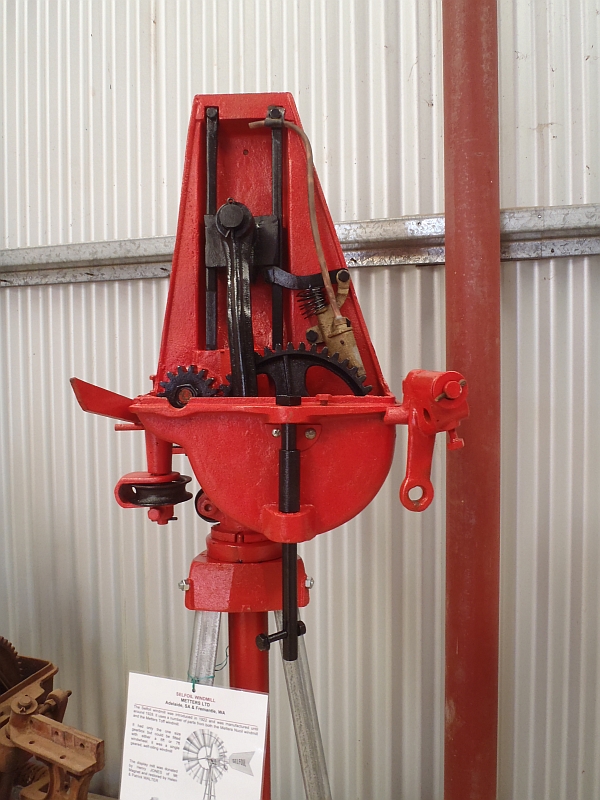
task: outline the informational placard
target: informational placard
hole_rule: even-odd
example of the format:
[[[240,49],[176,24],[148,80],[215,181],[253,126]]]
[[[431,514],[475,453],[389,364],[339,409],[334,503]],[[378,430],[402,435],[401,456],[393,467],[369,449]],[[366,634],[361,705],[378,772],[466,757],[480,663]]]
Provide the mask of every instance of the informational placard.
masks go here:
[[[201,685],[193,687],[190,683],[130,672],[120,800],[256,800],[260,800],[269,696],[265,694]]]

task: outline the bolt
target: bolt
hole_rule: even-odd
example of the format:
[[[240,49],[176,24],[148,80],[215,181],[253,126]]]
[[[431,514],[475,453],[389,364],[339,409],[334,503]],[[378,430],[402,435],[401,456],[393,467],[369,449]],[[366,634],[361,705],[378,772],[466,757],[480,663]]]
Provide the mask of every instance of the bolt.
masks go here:
[[[272,119],[281,119],[282,115],[280,110],[277,108],[271,108],[269,112],[269,117]]]
[[[281,430],[277,428],[276,428],[272,430],[272,436],[276,438],[277,438],[281,436]]]
[[[306,338],[308,342],[313,344],[317,342],[319,337],[318,333],[316,331],[312,330],[309,329],[306,334]]]
[[[305,430],[305,437],[310,440],[311,440],[315,439],[317,434],[315,430],[311,428]]]
[[[218,115],[218,109],[214,107],[210,107],[206,109],[206,116],[210,119],[216,119]]]
[[[448,399],[456,399],[461,395],[462,389],[459,382],[454,380],[451,380],[446,383],[444,387],[444,393]]]
[[[270,649],[270,645],[271,643],[268,634],[260,634],[256,636],[256,645],[259,650],[263,652],[268,652]]]
[[[225,229],[235,229],[240,227],[244,221],[244,214],[243,209],[238,205],[233,203],[229,204],[229,203],[219,208],[218,217],[219,222]]]
[[[305,580],[305,587],[308,589],[312,589],[314,585],[314,579],[311,577],[307,577]]]
[[[179,389],[179,390],[176,394],[176,398],[182,405],[186,405],[193,396],[194,398],[194,393],[190,387],[184,386]]]
[[[178,586],[181,591],[187,591],[190,589],[190,585],[188,580],[186,579],[181,579],[183,580],[179,581]]]
[[[27,695],[22,695],[17,701],[17,705],[20,711],[26,711],[32,707],[34,703],[33,699]]]

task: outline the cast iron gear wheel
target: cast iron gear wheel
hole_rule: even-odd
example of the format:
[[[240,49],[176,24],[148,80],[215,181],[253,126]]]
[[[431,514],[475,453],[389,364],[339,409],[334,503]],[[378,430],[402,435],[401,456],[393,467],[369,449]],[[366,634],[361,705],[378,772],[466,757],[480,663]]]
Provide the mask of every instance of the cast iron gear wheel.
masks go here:
[[[207,370],[203,369],[197,371],[196,367],[192,365],[186,369],[181,366],[177,366],[177,373],[167,372],[168,380],[159,382],[165,391],[157,393],[157,397],[166,397],[171,405],[177,408],[183,408],[192,397],[212,397],[217,395],[218,389],[212,387],[215,378],[207,378]]]
[[[18,684],[24,679],[21,660],[15,648],[6,638],[0,636],[0,695],[4,693]]]
[[[316,344],[307,349],[303,342],[296,348],[290,342],[286,348],[278,347],[273,350],[265,348],[263,356],[255,352],[256,374],[266,374],[274,384],[276,395],[309,396],[306,386],[306,374],[311,367],[318,366],[329,370],[343,380],[356,396],[363,396],[371,392],[372,386],[364,386],[366,375],[358,377],[358,367],[350,367],[347,359],[340,361],[337,351],[330,356],[327,346],[318,352]]]

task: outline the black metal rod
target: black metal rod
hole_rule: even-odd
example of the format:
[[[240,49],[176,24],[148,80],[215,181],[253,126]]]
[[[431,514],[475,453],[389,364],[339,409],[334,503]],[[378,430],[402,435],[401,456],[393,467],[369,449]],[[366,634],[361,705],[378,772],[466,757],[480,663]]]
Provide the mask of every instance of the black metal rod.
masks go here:
[[[283,244],[283,127],[272,127],[272,214],[278,218],[278,236],[279,248],[277,266],[283,268],[284,249]],[[283,346],[284,325],[283,314],[283,287],[273,284],[272,289],[272,347]],[[267,111],[270,118],[277,119],[283,119],[286,110],[280,107],[272,107]]]
[[[217,154],[218,132],[218,107],[208,107],[206,113],[206,215],[215,216],[217,209]],[[206,268],[206,350],[213,350],[217,349],[217,309],[218,287],[216,269]]]
[[[300,451],[296,449],[296,424],[283,424],[281,428],[281,449],[279,453],[279,510],[284,513],[294,513],[300,511]]]
[[[287,661],[296,661],[298,656],[298,607],[297,584],[297,544],[282,544],[282,597],[283,631],[287,631],[287,635],[283,640],[283,658]],[[300,451],[296,448],[297,440],[297,425],[288,423],[281,426],[281,449],[279,455],[279,510],[284,513],[294,513],[300,511]]]
[[[298,657],[298,609],[297,586],[297,544],[282,544],[282,553],[283,605],[282,613],[283,623],[283,631],[287,631],[287,635],[283,640],[283,658],[287,661],[295,661]]]
[[[298,657],[298,638],[306,632],[305,624],[298,619],[297,560],[297,544],[282,544],[282,630],[270,635],[261,633],[255,642],[260,650],[268,650],[273,642],[282,640],[282,656],[285,661],[295,661]],[[281,448],[279,452],[279,511],[283,513],[297,513],[300,509],[300,452],[297,448],[297,424],[286,423],[281,426]],[[292,406],[301,404],[301,397],[282,395],[276,398],[277,405]]]

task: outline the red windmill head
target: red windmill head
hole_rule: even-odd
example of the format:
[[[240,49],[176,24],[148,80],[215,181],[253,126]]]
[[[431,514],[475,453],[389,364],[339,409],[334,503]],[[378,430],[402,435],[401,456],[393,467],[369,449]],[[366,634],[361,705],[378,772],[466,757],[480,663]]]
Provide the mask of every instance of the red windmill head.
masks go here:
[[[312,164],[312,156],[292,98],[289,94],[199,96],[194,99],[188,135],[178,229],[158,366],[150,393],[129,400],[73,378],[74,389],[84,410],[116,417],[146,432],[148,471],[124,476],[116,487],[117,501],[124,507],[148,506],[151,518],[163,524],[170,518],[175,504],[191,497],[185,486],[189,479],[171,471],[172,448],[185,452],[209,502],[233,523],[278,542],[300,542],[345,523],[363,509],[379,491],[392,462],[396,423],[409,424],[407,477],[402,486],[401,500],[408,509],[422,511],[434,497],[429,475],[435,434],[448,430],[452,447],[461,446],[454,429],[468,413],[466,381],[457,373],[411,372],[404,383],[404,402],[399,406],[385,383],[354,292],[341,248]],[[289,509],[282,508],[282,480],[292,486]]]

